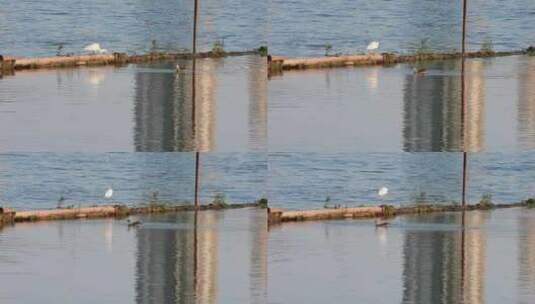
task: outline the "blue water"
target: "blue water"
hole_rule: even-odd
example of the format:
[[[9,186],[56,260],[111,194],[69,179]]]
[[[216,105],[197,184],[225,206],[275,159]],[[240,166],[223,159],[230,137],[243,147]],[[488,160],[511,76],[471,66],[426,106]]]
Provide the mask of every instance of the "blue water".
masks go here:
[[[0,53],[18,56],[55,55],[59,44],[64,46],[63,53],[80,53],[85,45],[96,42],[109,51],[125,51],[131,53],[146,52],[152,48],[152,41],[156,40],[157,50],[177,51],[187,49],[191,50],[193,2],[182,0],[176,1],[172,0],[154,1],[130,0],[107,1],[103,0],[67,0],[21,1],[1,0],[0,8]],[[224,41],[225,50],[240,50],[256,48],[262,44],[266,44],[266,31],[267,27],[266,2],[258,2],[253,5],[229,0],[222,1],[206,0],[200,6],[199,33],[198,37],[199,49],[203,51],[210,50],[215,41]]]
[[[462,1],[443,1],[437,0],[421,1],[411,0],[393,1],[389,0],[369,1],[334,0],[328,1],[313,0],[279,1],[273,0],[269,10],[271,16],[270,47],[275,54],[298,56],[303,55],[324,55],[326,43],[332,45],[333,49],[331,53],[345,53],[364,52],[368,43],[375,40],[380,42],[380,51],[407,52],[414,51],[422,40],[427,39],[426,45],[430,50],[442,51],[461,50]],[[507,50],[524,48],[531,44],[535,44],[535,36],[530,25],[535,13],[535,3],[530,0],[501,1],[497,0],[478,0],[469,2],[469,12],[467,28],[467,41],[469,50],[479,50],[483,42],[490,39],[496,50]]]
[[[399,1],[303,0],[287,1],[273,0],[254,2],[205,0],[200,3],[199,44],[201,50],[210,50],[216,41],[224,41],[225,49],[230,50],[250,49],[268,44],[272,53],[289,56],[324,55],[326,43],[333,46],[332,53],[351,53],[365,51],[366,46],[372,39],[381,42],[380,51],[410,52],[415,50],[420,42],[426,38],[426,46],[433,50],[459,50],[461,34],[461,1],[448,1],[432,0],[426,1],[404,0]],[[96,41],[109,51],[146,52],[152,48],[152,41],[156,39],[156,48],[160,50],[178,50],[191,49],[193,1],[156,1],[118,0],[112,2],[99,0],[54,1],[50,0],[30,1],[1,0],[0,7],[0,53],[18,56],[55,55],[59,44],[64,46],[64,53],[80,53],[85,45]],[[474,0],[469,3],[467,43],[470,50],[478,50],[485,41],[491,41],[496,50],[507,50],[524,48],[535,43],[535,36],[531,26],[535,11],[535,3],[530,0],[501,1],[497,0]]]
[[[403,205],[423,202],[442,203],[459,203],[461,199],[462,165],[462,153],[331,153],[233,153],[201,153],[200,180],[201,203],[210,203],[216,195],[223,194],[228,202],[252,202],[263,197],[268,198],[272,206],[295,209],[312,208],[322,208],[326,205],[340,204],[349,206],[389,204]],[[194,194],[194,154],[185,153],[34,153],[0,154],[0,204],[21,209],[55,208],[60,197],[66,198],[63,206],[76,205],[108,204],[118,202],[132,205],[148,203],[155,193],[159,201],[173,203],[192,203]],[[494,203],[513,203],[535,196],[535,152],[519,152],[515,153],[468,153],[468,203],[478,203],[483,195],[490,194]],[[113,200],[105,200],[103,195],[109,185],[115,190]],[[382,186],[389,188],[389,194],[383,198],[378,198],[377,191]]]
[[[154,194],[159,202],[192,204],[194,195],[194,153],[38,153],[0,154],[0,205],[22,209],[55,208],[61,196],[65,199],[62,206],[120,203],[135,205],[147,203],[154,199]],[[228,202],[253,202],[266,196],[267,163],[265,153],[202,153],[201,158],[201,183],[200,194],[202,203],[210,203],[216,195],[223,194]],[[103,195],[108,187],[114,188],[113,200],[106,200]]]
[[[349,206],[389,204],[404,205],[426,202],[437,203],[459,203],[461,199],[462,171],[462,153],[335,153],[303,153],[271,153],[269,159],[269,193],[270,205],[295,209],[322,208],[326,205],[340,204]],[[467,199],[469,203],[478,203],[484,194],[490,194],[495,203],[513,203],[535,196],[535,152],[513,153],[489,153],[468,153],[468,178]],[[384,186],[389,189],[389,194],[382,199],[377,195],[378,189]]]

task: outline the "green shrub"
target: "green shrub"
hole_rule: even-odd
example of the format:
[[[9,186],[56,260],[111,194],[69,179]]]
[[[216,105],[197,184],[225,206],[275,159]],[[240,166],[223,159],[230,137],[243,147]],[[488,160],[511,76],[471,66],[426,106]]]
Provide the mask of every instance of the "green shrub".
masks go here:
[[[212,204],[217,207],[223,208],[227,208],[228,206],[227,202],[226,201],[226,196],[222,193],[216,193],[212,201]]]
[[[218,40],[213,43],[211,53],[217,56],[223,56],[225,52],[224,47],[224,41],[222,40]]]
[[[488,193],[484,194],[483,194],[480,200],[479,205],[481,208],[486,209],[490,209],[494,207],[494,205],[492,202],[492,195]]]
[[[487,54],[495,54],[494,47],[492,40],[490,38],[486,38],[481,45],[480,52]]]
[[[332,51],[333,46],[331,44],[327,43],[327,45],[326,43],[324,47],[325,49],[325,56],[329,56],[331,51]]]
[[[413,54],[420,55],[428,54],[432,53],[432,49],[429,43],[429,38],[425,38],[415,43],[410,43],[409,46],[409,50],[411,50]]]
[[[256,203],[260,206],[258,207],[264,208],[268,208],[268,199],[266,198],[262,198],[258,200],[257,201]]]
[[[258,49],[259,54],[264,57],[268,56],[269,52],[268,54],[268,47],[266,46],[260,46]]]

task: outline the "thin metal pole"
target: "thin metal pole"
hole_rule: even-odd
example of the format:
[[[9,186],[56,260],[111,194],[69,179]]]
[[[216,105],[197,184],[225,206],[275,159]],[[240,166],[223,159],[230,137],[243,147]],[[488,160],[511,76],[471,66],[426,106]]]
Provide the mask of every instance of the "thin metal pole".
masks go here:
[[[194,235],[193,242],[193,277],[194,285],[193,289],[195,298],[197,296],[198,276],[198,210],[194,210],[194,227],[193,231]]]
[[[462,39],[461,64],[461,101],[462,105],[461,116],[462,143],[463,155],[462,200],[461,235],[461,280],[460,285],[461,297],[460,301],[464,302],[465,272],[466,257],[465,256],[465,247],[466,237],[465,233],[466,201],[467,179],[467,170],[468,154],[467,156],[465,129],[466,125],[465,121],[466,117],[465,84],[465,66],[466,44],[466,32],[467,10],[467,4],[468,0],[463,0]]]
[[[192,102],[193,100],[192,107],[192,115],[193,131],[195,134],[195,125],[196,111],[195,113],[196,105],[195,98],[196,92],[196,88],[195,84],[196,78],[196,63],[197,41],[197,31],[198,15],[199,5],[198,0],[194,0],[194,11],[193,22],[192,55]]]
[[[462,105],[461,114],[461,133],[463,154],[462,185],[462,205],[463,209],[466,208],[466,201],[467,179],[467,164],[468,160],[466,148],[465,133],[466,106],[465,95],[465,66],[466,44],[466,32],[467,10],[467,4],[468,0],[463,0],[462,39],[461,64],[461,107]]]
[[[466,200],[467,180],[467,165],[468,161],[467,152],[463,152],[463,170],[462,189],[462,206],[464,210],[466,207]]]
[[[460,281],[461,286],[460,287],[461,295],[460,303],[464,303],[465,292],[464,286],[465,288],[466,277],[465,279],[466,273],[466,263],[467,265],[466,256],[466,237],[465,222],[465,218],[466,210],[462,209],[461,228],[461,283]]]
[[[200,206],[199,197],[199,178],[200,180],[199,170],[200,158],[200,154],[197,150],[195,153],[195,209],[198,210]]]
[[[198,210],[200,206],[199,199],[199,184],[200,180],[199,169],[200,155],[197,150],[196,131],[196,63],[197,41],[197,30],[198,20],[199,2],[198,0],[194,0],[193,32],[192,45],[192,121],[193,143],[193,148],[195,151],[195,179],[194,192],[195,190],[194,198],[195,210]]]

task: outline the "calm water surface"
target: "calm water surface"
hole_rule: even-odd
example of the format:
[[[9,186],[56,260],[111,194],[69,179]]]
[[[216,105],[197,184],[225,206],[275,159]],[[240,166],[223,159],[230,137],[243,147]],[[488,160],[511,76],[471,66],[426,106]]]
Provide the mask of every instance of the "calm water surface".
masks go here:
[[[425,47],[439,51],[460,50],[461,44],[462,1],[444,1],[436,0],[426,1],[404,0],[399,1],[381,0],[375,1],[355,0],[297,0],[293,1],[271,0],[268,13],[271,17],[269,39],[271,50],[277,54],[298,56],[309,55],[324,55],[325,45],[330,43],[333,47],[332,53],[340,52],[345,53],[363,52],[370,41],[376,40],[381,42],[381,51],[410,52],[415,50],[423,39],[427,39]],[[535,3],[530,0],[501,1],[497,0],[474,0],[469,3],[468,29],[467,42],[469,50],[479,50],[483,42],[491,40],[495,50],[507,50],[525,48],[531,44],[535,44],[535,35],[530,25],[535,13]]]
[[[58,201],[62,196],[65,200],[61,206],[76,205],[109,204],[115,202],[130,204],[146,203],[156,198],[161,202],[176,203],[192,203],[194,196],[194,168],[195,162],[193,153],[26,153],[22,154],[0,154],[0,205],[23,209],[33,209],[54,208],[58,206]],[[229,202],[253,202],[267,195],[267,156],[263,153],[201,153],[200,173],[201,179],[200,198],[202,203],[210,203],[216,194],[224,194]],[[103,194],[109,186],[114,189],[113,200],[105,200]]]
[[[532,303],[535,299],[535,282],[533,256],[533,238],[529,236],[533,228],[535,214],[532,210],[514,209],[489,212],[467,212],[466,217],[466,229],[462,232],[460,214],[446,214],[397,218],[388,229],[376,229],[373,221],[333,221],[284,225],[270,230],[268,298],[273,303],[307,302],[312,303],[335,302],[340,303]]]
[[[223,40],[227,50],[239,50],[255,48],[262,44],[268,44],[273,53],[287,56],[324,55],[326,43],[333,45],[333,53],[342,52],[351,53],[364,51],[367,44],[372,40],[380,41],[382,51],[410,52],[415,50],[423,39],[427,39],[426,48],[441,51],[460,50],[462,1],[426,1],[404,0],[397,1],[383,0],[374,1],[356,0],[300,0],[290,1],[272,0],[256,2],[248,2],[233,0],[205,0],[200,5],[199,44],[201,50],[209,50],[215,41]],[[100,42],[104,48],[115,51],[146,52],[152,47],[151,40],[156,40],[156,48],[162,50],[191,49],[193,2],[184,0],[176,1],[166,0],[155,2],[132,0],[105,1],[101,0],[20,1],[0,0],[0,53],[20,56],[55,55],[59,44],[63,45],[65,53],[71,52],[78,53],[89,43]],[[468,18],[468,49],[478,50],[485,41],[491,41],[496,50],[520,49],[535,44],[535,36],[531,26],[535,10],[535,3],[530,0],[475,0],[470,2]]]
[[[462,172],[462,153],[420,153],[270,153],[268,162],[269,170],[268,186],[270,205],[279,207],[295,209],[323,208],[325,204],[339,204],[351,206],[382,204],[387,203],[396,205],[411,204],[422,202],[449,203],[461,201]],[[469,203],[478,203],[483,195],[491,194],[494,202],[507,203],[517,202],[535,196],[535,152],[524,152],[522,153],[468,153],[468,178],[467,199]],[[378,189],[384,186],[389,189],[389,194],[381,200],[377,194]]]
[[[458,61],[445,61],[420,65],[428,69],[425,75],[414,75],[411,65],[401,64],[390,68],[373,67],[287,72],[269,81],[269,150],[273,152],[354,152],[390,152],[395,151],[418,152],[462,151],[461,106],[461,82]],[[489,151],[493,152],[516,151],[529,151],[535,149],[535,92],[532,85],[535,81],[535,57],[514,56],[504,58],[468,60],[466,64],[466,107],[465,150],[472,152]]]
[[[268,238],[265,210],[243,210],[234,211],[190,213],[140,218],[144,223],[141,229],[128,229],[126,222],[121,220],[72,221],[17,225],[0,232],[0,300],[4,303],[49,303],[66,302],[89,303],[101,302],[126,303],[266,303]],[[26,292],[30,286],[33,292]]]
[[[449,203],[461,201],[462,168],[462,153],[453,153],[237,153],[200,153],[200,194],[202,203],[210,203],[216,194],[224,194],[229,202],[252,202],[262,197],[268,198],[272,206],[294,209],[322,208],[328,199],[330,204],[346,204],[350,206],[382,204],[412,204],[420,202]],[[130,204],[148,203],[156,193],[158,200],[165,202],[192,203],[194,195],[194,153],[21,153],[17,154],[0,154],[0,205],[24,209],[56,208],[60,197],[64,198],[63,206],[76,205],[108,204],[115,202]],[[469,153],[468,158],[468,203],[477,203],[484,194],[491,194],[494,202],[513,203],[535,196],[535,152],[509,153],[497,153]],[[381,200],[377,195],[377,190],[384,186],[389,187],[389,194]],[[113,202],[103,198],[104,193],[110,185],[114,190]]]
[[[83,151],[106,152],[149,152],[198,150],[216,152],[248,151],[295,152],[430,152],[462,150],[460,83],[458,63],[454,61],[427,64],[428,74],[414,76],[411,65],[399,65],[390,68],[372,67],[296,72],[288,72],[267,82],[265,58],[253,56],[201,60],[199,65],[197,122],[195,139],[191,116],[191,81],[189,72],[175,74],[174,63],[68,70],[24,72],[0,80],[0,152],[74,152]],[[515,56],[485,60],[477,59],[467,61],[467,104],[466,151],[528,151],[535,149],[535,92],[531,84],[535,79],[535,57]]]
[[[86,45],[98,41],[107,50],[133,53],[146,52],[153,48],[152,41],[156,40],[156,49],[173,51],[191,49],[193,24],[193,2],[182,0],[164,0],[160,1],[126,0],[111,1],[99,0],[41,0],[37,1],[29,0],[18,1],[0,0],[0,53],[18,56],[54,56],[59,45],[64,45],[63,53],[81,53]],[[267,2],[261,1],[253,4],[230,0],[206,0],[201,3],[198,36],[198,48],[202,51],[210,50],[215,41],[223,41],[225,50],[241,50],[257,48],[262,44],[266,45],[268,15],[266,14]]]
[[[17,225],[0,231],[0,298],[3,303],[55,303],[59,301],[133,303],[327,303],[532,303],[535,299],[535,267],[532,256],[535,249],[530,233],[534,229],[535,211],[518,209],[466,213],[466,230],[461,229],[460,214],[448,214],[400,217],[395,219],[390,227],[376,229],[372,220],[353,220],[288,224],[267,229],[264,209],[214,211],[188,213],[140,218],[144,223],[141,228],[128,230],[125,221],[114,220],[68,221]],[[32,285],[32,293],[25,292]]]
[[[176,62],[134,65],[118,68],[112,67],[48,70],[17,73],[14,77],[6,77],[0,80],[0,152],[133,152],[232,151],[265,151],[267,143],[267,98],[266,59],[255,55],[221,59],[204,59],[197,62],[196,99],[196,127],[192,123],[192,87],[190,61],[181,62],[186,68],[185,72],[175,73]]]

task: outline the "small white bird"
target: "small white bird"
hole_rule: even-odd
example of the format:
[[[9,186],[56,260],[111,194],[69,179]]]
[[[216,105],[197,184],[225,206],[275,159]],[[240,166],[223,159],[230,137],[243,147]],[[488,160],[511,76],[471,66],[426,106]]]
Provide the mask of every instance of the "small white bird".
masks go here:
[[[380,44],[379,43],[378,41],[373,41],[367,46],[367,50],[369,51],[373,51],[378,49]]]
[[[378,191],[378,195],[382,198],[388,194],[388,188],[383,186],[384,187],[381,187]]]
[[[113,190],[110,186],[105,193],[105,195],[104,195],[106,199],[111,199],[113,195]]]
[[[99,43],[93,43],[89,45],[87,45],[84,49],[84,50],[92,54],[104,54],[108,52],[106,49],[102,49]]]

